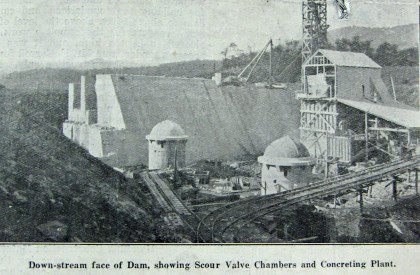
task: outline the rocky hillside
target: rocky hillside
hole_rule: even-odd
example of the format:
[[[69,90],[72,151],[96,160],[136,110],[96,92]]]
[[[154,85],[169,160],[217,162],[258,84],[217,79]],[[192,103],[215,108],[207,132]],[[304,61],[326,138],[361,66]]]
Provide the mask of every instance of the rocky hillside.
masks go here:
[[[58,128],[66,114],[61,110],[66,110],[65,94],[54,91],[39,92],[36,94],[11,91],[4,88],[0,91],[0,175],[0,212],[3,216],[0,220],[0,241],[19,241],[23,242],[56,241],[93,242],[138,242],[171,241],[172,236],[165,234],[164,224],[160,222],[158,209],[152,202],[141,184],[126,179],[120,174],[93,158],[83,149],[77,146],[64,137]]]

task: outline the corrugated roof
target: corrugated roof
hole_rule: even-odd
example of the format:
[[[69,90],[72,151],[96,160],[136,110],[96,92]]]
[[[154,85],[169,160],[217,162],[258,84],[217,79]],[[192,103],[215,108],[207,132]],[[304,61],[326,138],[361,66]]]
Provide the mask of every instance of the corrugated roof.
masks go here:
[[[328,59],[333,63],[338,66],[358,67],[373,68],[381,68],[381,66],[379,65],[365,54],[364,53],[346,52],[321,49],[314,54],[315,56],[319,52],[321,53]]]
[[[359,101],[350,100],[342,99],[338,98],[338,102],[342,103],[349,106],[368,113],[378,117],[406,128],[420,128],[420,111],[410,110],[399,108],[387,106],[379,104]]]

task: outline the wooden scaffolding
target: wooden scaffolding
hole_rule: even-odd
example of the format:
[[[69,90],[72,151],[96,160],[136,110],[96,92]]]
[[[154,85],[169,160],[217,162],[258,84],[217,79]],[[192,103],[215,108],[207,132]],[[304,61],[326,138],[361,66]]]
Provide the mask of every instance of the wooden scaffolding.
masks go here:
[[[300,138],[313,156],[319,159],[326,159],[330,158],[337,159],[341,162],[350,163],[352,154],[351,146],[352,136],[341,136],[337,135],[337,131],[340,126],[338,120],[337,99],[336,95],[337,85],[336,65],[334,64],[319,52],[308,59],[302,68],[303,76],[303,92],[298,94],[297,97],[301,102],[301,107]]]

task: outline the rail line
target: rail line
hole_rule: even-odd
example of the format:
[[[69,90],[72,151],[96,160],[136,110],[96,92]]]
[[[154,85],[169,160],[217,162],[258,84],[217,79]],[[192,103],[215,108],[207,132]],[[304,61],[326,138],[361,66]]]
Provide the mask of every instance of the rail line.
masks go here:
[[[156,172],[150,172],[148,173],[161,191],[162,194],[168,199],[170,203],[176,211],[178,213],[182,215],[191,215],[191,211],[188,210],[181,201],[168,186],[161,178]]]
[[[234,235],[239,239],[240,230],[246,225],[265,215],[278,211],[284,207],[296,204],[307,200],[339,193],[351,189],[359,189],[374,184],[373,182],[389,176],[395,175],[410,169],[417,168],[420,164],[420,157],[417,155],[408,160],[400,160],[373,166],[360,171],[312,183],[308,186],[298,188],[280,193],[254,198],[246,199],[229,204],[212,211],[201,220],[197,227],[197,233],[196,237],[197,241],[210,238],[212,242],[224,242],[224,234],[236,225],[236,232]],[[210,233],[206,230],[202,230],[206,227],[210,229]]]
[[[161,177],[157,172],[152,172],[142,172],[140,175],[157,201],[161,206],[164,211],[167,215],[167,218],[173,223],[177,225],[185,225],[186,229],[187,227],[192,235],[192,236],[196,236],[196,229],[199,222],[200,218],[187,207],[183,204],[181,199],[172,191],[168,185]],[[205,241],[200,237],[199,241]],[[182,223],[178,222],[182,220]]]
[[[170,212],[171,208],[164,198],[160,192],[157,188],[155,184],[149,176],[150,175],[146,172],[142,172],[141,175],[141,176],[143,180],[146,184],[148,188],[152,194],[156,199],[159,204],[165,212]]]

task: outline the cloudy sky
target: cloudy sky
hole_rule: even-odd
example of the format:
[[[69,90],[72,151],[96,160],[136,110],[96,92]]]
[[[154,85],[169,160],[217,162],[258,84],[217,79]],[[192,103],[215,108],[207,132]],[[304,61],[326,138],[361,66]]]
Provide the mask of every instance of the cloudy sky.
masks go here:
[[[66,62],[83,62],[94,59],[137,63],[141,65],[180,61],[184,60],[221,58],[220,52],[231,42],[235,42],[242,50],[259,49],[272,37],[277,42],[301,38],[301,0],[0,0],[0,68],[13,67],[16,63],[29,62],[54,64]],[[418,2],[414,0],[351,0],[351,17],[349,21],[341,21],[337,19],[337,10],[334,0],[329,0],[328,16],[331,29],[352,25],[374,27],[393,26],[418,22]]]

